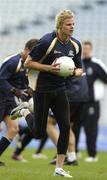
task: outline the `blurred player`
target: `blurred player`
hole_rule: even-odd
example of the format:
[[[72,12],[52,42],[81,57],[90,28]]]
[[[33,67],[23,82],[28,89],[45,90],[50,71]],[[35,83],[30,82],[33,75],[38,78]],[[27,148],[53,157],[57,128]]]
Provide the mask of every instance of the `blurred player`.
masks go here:
[[[77,122],[76,120],[74,123],[73,131],[74,130],[76,138],[76,147],[78,151],[78,145],[80,130],[83,125],[85,131],[86,139],[87,146],[88,156],[85,160],[87,162],[94,162],[98,161],[97,154],[96,144],[98,133],[98,123],[100,112],[100,106],[99,102],[102,97],[103,94],[105,93],[100,90],[101,82],[99,86],[99,80],[104,83],[107,84],[107,70],[104,64],[98,59],[92,56],[92,43],[89,41],[84,41],[83,44],[83,61],[85,66],[88,84],[89,92],[89,101],[86,103],[84,105],[80,115]]]
[[[32,133],[26,125],[24,126],[21,125],[19,121],[19,130],[17,140],[16,147],[12,155],[12,159],[15,160],[22,162],[27,162],[27,160],[23,158],[23,156],[21,155],[24,150],[29,143],[30,143],[33,138],[34,140],[34,137]],[[44,138],[40,140],[39,144],[36,151],[35,152],[32,156],[33,159],[47,159],[47,156],[41,153],[45,144],[46,144],[48,138],[47,133],[45,137],[44,135]]]
[[[16,107],[15,96],[20,99],[24,100],[30,96],[30,92],[28,86],[28,79],[26,73],[27,73],[24,67],[24,62],[32,48],[33,48],[37,41],[36,39],[30,39],[25,45],[23,52],[9,56],[5,59],[1,65],[0,70],[0,122],[4,120],[7,126],[7,133],[5,136],[1,138],[0,143],[0,155],[2,155],[4,151],[5,151],[12,141],[15,136],[18,132],[18,122],[16,121],[12,121],[9,115],[10,115],[11,110],[15,107]],[[0,162],[0,165],[6,165],[2,162]]]
[[[73,32],[74,28],[74,14],[69,10],[64,10],[59,13],[56,17],[56,31],[49,33],[42,37],[35,47],[30,53],[28,57],[25,62],[25,67],[33,70],[33,73],[35,72],[35,75],[33,74],[33,78],[36,80],[32,87],[34,91],[33,93],[34,103],[34,120],[30,113],[26,114],[26,109],[21,109],[20,113],[23,115],[26,115],[26,119],[29,126],[32,130],[36,138],[43,138],[46,133],[47,119],[49,108],[51,108],[54,114],[58,124],[60,132],[58,141],[57,146],[57,156],[56,167],[54,173],[55,176],[73,177],[63,170],[63,167],[65,156],[68,146],[70,127],[70,119],[69,104],[68,99],[66,95],[65,88],[65,78],[59,76],[58,74],[60,70],[58,65],[54,64],[55,59],[64,56],[69,56],[74,60],[76,68],[75,71],[71,69],[71,75],[81,76],[82,72],[81,59],[81,46],[79,42],[71,36]],[[15,109],[20,111],[20,107]],[[32,76],[30,76],[32,81]]]

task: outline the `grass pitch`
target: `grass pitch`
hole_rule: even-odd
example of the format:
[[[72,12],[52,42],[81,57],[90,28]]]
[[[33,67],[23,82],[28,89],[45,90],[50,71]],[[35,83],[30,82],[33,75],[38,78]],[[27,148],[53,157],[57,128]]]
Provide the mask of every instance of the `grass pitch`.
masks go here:
[[[47,160],[35,159],[35,160],[31,157],[34,152],[34,149],[27,149],[23,152],[24,158],[25,158],[29,161],[27,163],[19,162],[12,160],[10,157],[13,151],[13,149],[9,148],[4,154],[2,158],[0,159],[6,163],[6,167],[0,167],[0,180],[56,180],[54,179],[58,180],[67,179],[69,178],[59,177],[53,177],[54,165],[49,165],[49,160],[51,160],[55,153],[55,150],[52,149],[44,150],[44,155],[45,153],[48,157],[48,159]],[[107,180],[107,152],[100,152],[99,155],[99,162],[89,163],[84,162],[84,158],[86,157],[86,153],[84,152],[83,151],[83,156],[81,160],[79,160],[79,166],[65,166],[64,169],[71,172],[71,175],[73,175],[73,180]]]

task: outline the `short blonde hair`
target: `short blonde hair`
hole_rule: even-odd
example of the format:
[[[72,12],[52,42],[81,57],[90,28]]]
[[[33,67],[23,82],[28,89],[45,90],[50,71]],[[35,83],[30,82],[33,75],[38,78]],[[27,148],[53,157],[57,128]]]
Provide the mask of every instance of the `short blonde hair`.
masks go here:
[[[60,29],[58,28],[61,27],[62,23],[63,24],[65,20],[69,18],[73,18],[74,17],[74,13],[70,10],[63,10],[61,11],[57,14],[55,19],[56,25],[56,29]]]

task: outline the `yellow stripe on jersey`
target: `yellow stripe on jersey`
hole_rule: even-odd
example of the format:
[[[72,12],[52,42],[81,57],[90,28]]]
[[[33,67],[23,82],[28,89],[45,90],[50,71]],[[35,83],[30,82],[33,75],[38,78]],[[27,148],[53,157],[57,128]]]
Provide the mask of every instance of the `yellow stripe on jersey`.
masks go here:
[[[22,58],[20,58],[19,62],[16,69],[16,73],[19,72],[22,65]]]
[[[39,62],[42,63],[43,61],[52,50],[54,47],[57,41],[57,37],[55,37],[51,43],[45,54],[41,59]]]
[[[37,85],[37,83],[40,72],[35,70],[29,70],[28,75],[29,85],[35,92]],[[39,62],[39,63],[43,63],[44,60],[50,52],[51,52],[55,45],[57,41],[57,38],[58,37],[54,38],[50,45],[45,54],[41,59]]]
[[[71,45],[72,43],[76,51],[76,54],[78,54],[79,50],[79,45],[74,41],[70,39]]]
[[[40,72],[35,70],[33,70],[31,69],[28,73],[29,86],[34,90],[36,90],[37,83],[38,77]]]

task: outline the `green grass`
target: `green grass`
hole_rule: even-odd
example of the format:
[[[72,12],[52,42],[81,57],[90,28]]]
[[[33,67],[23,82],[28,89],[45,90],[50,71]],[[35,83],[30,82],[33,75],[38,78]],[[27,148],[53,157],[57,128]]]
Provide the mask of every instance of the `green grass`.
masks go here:
[[[41,159],[36,160],[32,159],[32,157],[31,156],[34,151],[33,149],[26,149],[23,154],[26,159],[28,159],[28,163],[17,162],[12,160],[11,159],[10,157],[13,151],[13,149],[9,148],[4,154],[1,159],[3,161],[6,163],[6,167],[0,167],[0,180],[54,180],[56,179],[61,180],[65,178],[61,177],[54,177],[52,176],[54,169],[55,166],[53,165],[49,165],[49,161],[53,156],[55,154],[55,150],[50,149],[48,150],[44,150],[44,154],[48,155],[48,160],[39,160]],[[70,171],[74,178],[72,179],[75,180],[107,180],[107,153],[101,152],[99,154],[99,161],[96,163],[86,163],[85,164],[84,159],[86,155],[87,154],[83,153],[83,157],[80,161],[79,159],[79,166],[74,167],[72,166],[65,166],[64,169],[68,171]]]

